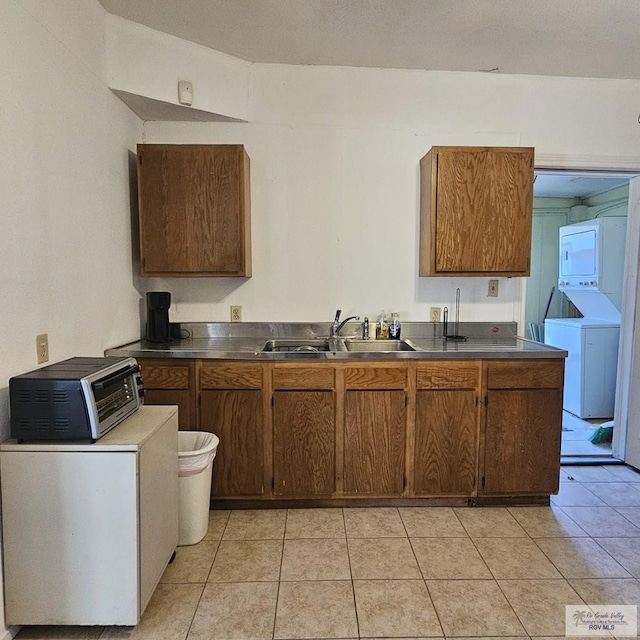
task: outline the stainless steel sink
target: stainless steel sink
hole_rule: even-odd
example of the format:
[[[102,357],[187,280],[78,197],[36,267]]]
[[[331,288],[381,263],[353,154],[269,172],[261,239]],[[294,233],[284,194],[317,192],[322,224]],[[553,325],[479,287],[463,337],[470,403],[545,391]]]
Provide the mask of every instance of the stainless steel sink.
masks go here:
[[[388,352],[411,351],[415,351],[415,347],[403,340],[352,339],[348,338],[343,341],[348,351],[373,352]]]
[[[305,353],[309,354],[332,351],[330,341],[326,339],[311,339],[307,340],[299,339],[274,339],[266,342],[262,350],[264,352],[276,352]]]

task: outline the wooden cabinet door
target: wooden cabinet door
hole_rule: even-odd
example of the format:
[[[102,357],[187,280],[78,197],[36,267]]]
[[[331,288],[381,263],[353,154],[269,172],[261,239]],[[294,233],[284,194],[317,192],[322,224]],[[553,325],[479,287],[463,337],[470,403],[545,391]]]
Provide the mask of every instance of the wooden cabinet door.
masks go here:
[[[562,389],[506,389],[488,391],[485,444],[484,471],[482,483],[482,494],[549,494],[558,492],[559,476],[562,401]]]
[[[213,468],[212,497],[243,497],[260,496],[263,492],[263,467],[264,463],[263,442],[263,410],[262,391],[257,389],[207,389],[201,391],[200,421],[202,430],[210,431],[216,434],[220,440]]]
[[[250,224],[249,161],[242,145],[171,145],[146,144],[138,146],[138,190],[141,263],[143,276],[169,275],[174,276],[220,275],[250,276]]]
[[[345,396],[344,457],[344,490],[346,494],[368,496],[389,496],[402,494],[404,487],[405,438],[406,414],[406,396],[404,390],[347,390]]]
[[[334,393],[330,391],[275,391],[273,398],[273,452],[274,494],[282,496],[331,496],[335,490],[335,412]]]
[[[484,445],[484,466],[479,492],[485,494],[532,494],[543,495],[557,492],[559,485],[564,360],[560,359],[542,360],[489,361],[487,368],[486,419]]]
[[[144,400],[145,405],[178,405],[179,430],[198,430],[195,406],[195,385],[194,364],[193,360],[182,360],[176,361],[157,359],[138,359],[141,369],[145,393]]]
[[[440,496],[454,495],[459,496],[472,496],[476,488],[478,435],[477,396],[475,389],[430,389],[417,391],[416,410],[416,433],[414,475],[414,490],[416,494]]]
[[[435,147],[422,159],[420,275],[509,275],[528,276],[530,271],[533,188],[533,148],[473,147]]]

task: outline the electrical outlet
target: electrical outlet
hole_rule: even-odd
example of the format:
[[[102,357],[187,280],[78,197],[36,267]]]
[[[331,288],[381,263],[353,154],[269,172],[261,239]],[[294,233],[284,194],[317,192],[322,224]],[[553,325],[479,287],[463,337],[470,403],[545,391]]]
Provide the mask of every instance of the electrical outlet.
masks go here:
[[[492,279],[488,281],[488,291],[487,296],[490,297],[498,297],[499,285],[499,281],[496,279]]]
[[[231,315],[231,322],[241,322],[242,320],[242,306],[238,305],[231,305],[230,309]]]
[[[47,362],[49,358],[48,334],[40,334],[36,336],[37,363],[40,364]]]
[[[431,307],[430,310],[430,322],[440,322],[440,318],[441,310],[439,307]]]

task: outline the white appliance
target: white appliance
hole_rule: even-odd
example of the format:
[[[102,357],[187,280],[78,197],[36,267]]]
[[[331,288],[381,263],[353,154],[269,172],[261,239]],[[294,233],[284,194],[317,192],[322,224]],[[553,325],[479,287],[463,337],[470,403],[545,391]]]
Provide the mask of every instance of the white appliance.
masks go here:
[[[585,317],[620,322],[626,233],[626,217],[615,216],[598,218],[561,227],[559,231],[559,271],[558,288],[565,293]]]
[[[561,227],[559,231],[559,270],[558,289],[563,291],[585,317],[581,318],[546,319],[545,324],[545,343],[566,350],[564,394],[563,408],[581,418],[609,418],[614,416],[614,409],[626,235],[626,217],[606,216]]]
[[[96,442],[16,443],[15,439],[0,445],[3,535],[5,620],[10,625],[137,625],[176,547],[178,540],[178,416],[176,406],[144,406]]]
[[[609,418],[614,416],[615,387],[618,355],[619,323],[591,318],[561,318],[545,320],[545,343],[565,350],[569,353],[565,363],[565,375],[563,405],[564,409],[581,418]]]

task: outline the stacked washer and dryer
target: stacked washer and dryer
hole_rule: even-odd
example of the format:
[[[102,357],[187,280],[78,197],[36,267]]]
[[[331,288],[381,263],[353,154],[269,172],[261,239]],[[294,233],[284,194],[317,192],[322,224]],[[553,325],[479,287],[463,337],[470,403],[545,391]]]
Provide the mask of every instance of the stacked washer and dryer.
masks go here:
[[[545,343],[564,349],[569,354],[566,360],[563,408],[580,418],[611,418],[614,414],[615,395],[622,298],[626,228],[626,217],[613,216],[599,218],[561,227],[559,236],[559,290],[563,291],[584,317],[547,319],[545,323]]]

